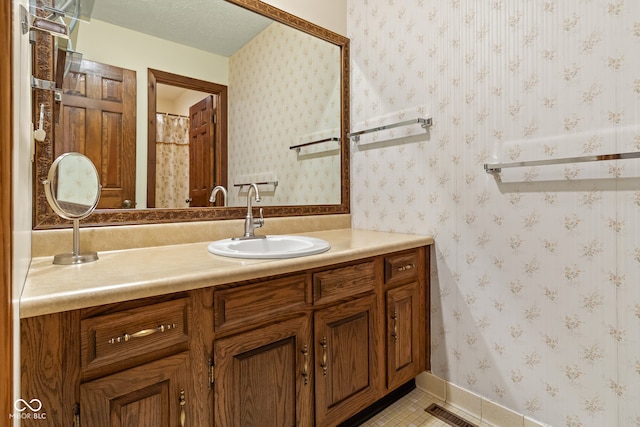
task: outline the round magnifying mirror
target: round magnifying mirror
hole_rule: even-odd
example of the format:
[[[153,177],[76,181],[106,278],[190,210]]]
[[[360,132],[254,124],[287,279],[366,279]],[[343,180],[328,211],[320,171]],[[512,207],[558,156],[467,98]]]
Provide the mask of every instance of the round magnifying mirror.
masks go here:
[[[53,264],[79,264],[94,261],[98,259],[97,253],[93,252],[80,253],[79,244],[79,221],[92,213],[97,205],[100,197],[101,187],[97,171],[91,160],[81,153],[72,152],[61,155],[54,161],[49,171],[48,179],[43,182],[48,203],[57,214],[65,219],[73,221],[74,228],[73,235],[73,253],[58,254],[54,258]]]

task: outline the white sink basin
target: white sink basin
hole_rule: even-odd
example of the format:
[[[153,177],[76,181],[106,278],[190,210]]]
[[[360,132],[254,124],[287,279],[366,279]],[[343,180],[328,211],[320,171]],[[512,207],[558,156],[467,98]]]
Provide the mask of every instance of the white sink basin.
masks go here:
[[[307,256],[324,252],[330,249],[330,245],[327,241],[316,238],[303,236],[285,235],[272,235],[264,238],[241,240],[224,239],[212,242],[208,246],[208,251],[214,254],[228,257],[257,259],[288,258]]]

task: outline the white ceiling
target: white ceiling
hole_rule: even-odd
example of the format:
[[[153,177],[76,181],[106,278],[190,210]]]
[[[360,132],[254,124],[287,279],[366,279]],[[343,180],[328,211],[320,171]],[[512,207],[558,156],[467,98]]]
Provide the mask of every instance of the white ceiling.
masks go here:
[[[95,19],[210,52],[227,57],[232,55],[245,44],[274,21],[222,0],[95,0],[90,19]]]

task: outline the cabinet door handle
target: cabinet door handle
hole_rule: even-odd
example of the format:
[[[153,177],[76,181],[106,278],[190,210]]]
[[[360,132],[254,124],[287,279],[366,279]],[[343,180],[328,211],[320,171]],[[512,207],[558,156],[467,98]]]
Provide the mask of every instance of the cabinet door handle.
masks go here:
[[[401,266],[400,266],[397,268],[400,272],[408,270],[410,270],[416,267],[415,263],[410,263],[412,264],[408,264]]]
[[[179,397],[180,413],[180,427],[185,427],[186,418],[185,407],[186,402],[184,389],[181,389]]]
[[[322,368],[323,372],[323,376],[327,377],[327,340],[325,335],[320,343],[322,347],[323,354],[322,356],[322,360],[320,365]]]
[[[394,345],[398,340],[398,326],[397,322],[398,316],[398,312],[396,311],[395,310],[391,317],[393,321],[393,331],[391,335],[393,338]]]
[[[159,333],[167,331],[176,328],[176,324],[165,324],[153,329],[144,329],[134,333],[130,334],[126,333],[120,336],[109,339],[107,343],[113,344],[123,342],[128,342],[130,339],[144,337],[155,333]]]
[[[304,360],[302,374],[304,381],[304,385],[308,385],[308,347],[309,346],[305,345],[301,351],[304,357]]]

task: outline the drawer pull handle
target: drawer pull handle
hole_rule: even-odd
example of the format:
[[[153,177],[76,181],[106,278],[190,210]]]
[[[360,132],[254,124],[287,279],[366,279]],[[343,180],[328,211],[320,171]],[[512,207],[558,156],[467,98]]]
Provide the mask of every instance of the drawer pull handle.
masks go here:
[[[301,351],[304,357],[304,362],[303,367],[302,374],[304,381],[304,385],[308,385],[308,375],[309,377],[308,370],[308,347],[306,344]]]
[[[327,340],[325,335],[320,343],[322,347],[323,354],[322,357],[322,361],[320,365],[323,371],[323,376],[327,377]]]
[[[120,336],[108,340],[108,343],[113,344],[123,342],[127,342],[133,338],[138,338],[148,336],[155,333],[160,333],[176,328],[176,324],[171,324],[161,325],[154,329],[144,329],[134,333],[130,334],[126,333]]]
[[[184,389],[181,389],[179,397],[180,413],[180,426],[183,427],[185,426],[186,419],[185,406],[186,402]]]
[[[398,271],[401,271],[399,272],[410,270],[416,267],[415,263],[411,263],[413,264],[408,264],[401,266],[398,267]]]
[[[393,340],[394,344],[398,342],[398,324],[397,326],[398,312],[396,311],[395,310],[392,316],[391,316],[394,322],[393,331],[391,335],[393,338]]]

